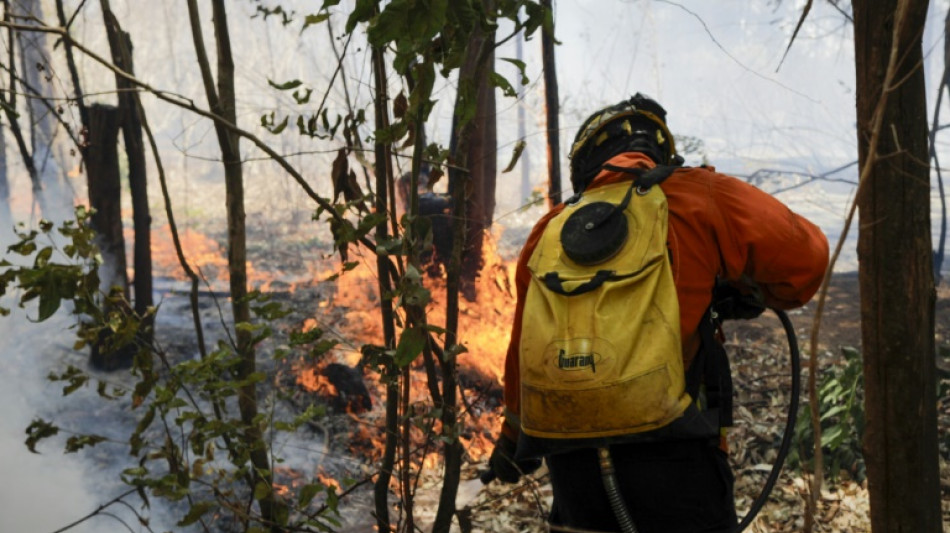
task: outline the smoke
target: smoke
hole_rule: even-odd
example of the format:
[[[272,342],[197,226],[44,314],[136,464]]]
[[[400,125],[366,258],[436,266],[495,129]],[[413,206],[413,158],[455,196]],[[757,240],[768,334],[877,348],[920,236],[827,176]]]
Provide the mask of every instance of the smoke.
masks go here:
[[[77,456],[63,455],[61,438],[42,443],[37,449],[41,454],[30,453],[24,443],[26,426],[37,416],[47,417],[54,411],[53,402],[61,397],[61,391],[44,377],[52,367],[51,363],[65,352],[67,347],[60,345],[63,331],[69,326],[69,318],[63,311],[44,323],[30,323],[25,310],[15,309],[11,316],[0,318],[0,347],[3,357],[0,373],[0,405],[5,405],[4,414],[0,419],[0,470],[4,475],[4,483],[0,484],[0,532],[35,532],[54,531],[93,511],[98,505],[94,491],[89,485],[91,478]],[[104,531],[100,520],[70,530],[76,533]],[[3,298],[0,305],[11,308],[12,298]]]
[[[152,501],[153,507],[147,510],[134,493],[117,502],[116,498],[130,490],[120,479],[121,470],[135,466],[135,458],[128,454],[128,437],[135,425],[134,413],[130,412],[127,399],[109,402],[99,397],[94,383],[101,379],[124,387],[129,374],[96,374],[88,368],[88,348],[78,352],[72,346],[77,319],[66,302],[54,316],[43,322],[34,322],[39,313],[33,301],[24,308],[17,307],[19,294],[11,294],[0,298],[0,306],[12,310],[10,316],[0,318],[0,404],[5,407],[0,422],[0,471],[4,476],[4,483],[0,484],[0,533],[12,532],[41,533],[58,531],[68,526],[71,533],[131,532],[168,531],[174,516],[157,501]],[[51,373],[62,374],[70,365],[91,374],[91,383],[64,397],[63,382],[53,382],[48,377]],[[26,428],[36,419],[45,420],[60,428],[59,435],[40,441],[33,454],[26,446]],[[108,441],[68,454],[63,451],[66,439],[72,435],[90,433],[106,437]],[[2,233],[0,242],[11,242],[10,234]],[[139,521],[140,516],[148,518],[149,527]],[[15,257],[5,257],[15,263]]]

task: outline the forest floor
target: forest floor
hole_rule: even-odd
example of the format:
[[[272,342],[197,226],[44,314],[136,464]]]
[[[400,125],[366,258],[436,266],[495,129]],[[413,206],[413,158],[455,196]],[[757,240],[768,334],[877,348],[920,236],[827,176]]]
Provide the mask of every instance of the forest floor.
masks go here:
[[[736,385],[736,426],[730,434],[730,453],[736,478],[736,502],[741,517],[760,491],[773,464],[786,422],[791,384],[788,346],[779,320],[765,314],[757,320],[730,324],[724,329]],[[483,487],[477,482],[463,482],[459,498],[464,531],[500,533],[544,531],[551,495],[544,467],[517,486],[495,482]],[[816,531],[869,531],[868,495],[854,419],[844,416],[833,421],[831,431],[842,431],[838,450],[825,456],[826,465],[835,463],[826,478],[818,505]],[[849,347],[860,349],[860,304],[857,275],[846,273],[833,275],[820,327],[818,358],[823,382],[831,390],[841,384],[837,403],[848,401],[849,379],[860,373],[860,360],[846,357]],[[809,476],[802,475],[801,462],[810,455],[800,443],[792,446],[790,457],[765,507],[747,531],[763,533],[801,531]],[[311,309],[334,290],[327,282],[280,282],[280,278],[299,278],[301,271],[312,270],[297,247],[269,246],[250,259],[257,274],[270,279],[269,289]],[[950,369],[950,290],[944,282],[938,290],[936,332],[941,376],[938,406],[942,497],[944,528],[950,530]],[[318,430],[324,433],[326,451],[349,462],[362,461],[361,473],[371,471],[380,443],[363,447],[353,445],[361,439],[373,439],[377,432],[366,430],[381,423],[382,402],[377,388],[373,393],[374,410],[369,414],[332,414]],[[440,486],[440,467],[429,464],[420,477],[414,510],[422,530],[435,514]],[[341,500],[341,533],[360,533],[374,530],[367,486],[356,492],[351,504]],[[789,314],[806,358],[816,305],[816,300]],[[488,466],[484,443],[478,453],[468,454],[462,478],[471,481]],[[325,309],[318,322],[345,331],[353,309]],[[274,382],[278,387],[294,388],[296,380],[277,367]],[[807,416],[807,370],[803,369],[802,407],[799,412],[799,427]],[[498,383],[484,385],[494,390],[480,392],[488,397],[500,397]],[[479,427],[483,440],[497,433],[497,424],[489,428]],[[498,402],[490,407],[489,419],[498,422]],[[356,477],[329,471],[339,479]],[[204,272],[214,274],[213,268],[205,265]],[[298,313],[287,320],[303,320]]]
[[[736,477],[737,509],[741,517],[759,493],[773,463],[787,416],[790,389],[788,348],[780,322],[773,317],[763,316],[756,320],[727,323],[725,329],[736,388],[736,426],[730,433],[730,455]],[[835,423],[847,434],[836,451],[825,454],[825,465],[841,463],[833,476],[829,468],[818,504],[815,532],[870,531],[868,494],[855,422],[846,417]],[[844,354],[851,348],[860,349],[861,340],[858,280],[856,273],[844,273],[833,276],[824,308],[819,334],[819,366],[827,384],[836,381],[845,386],[849,374],[844,370],[850,361]],[[493,483],[470,505],[475,531],[497,532],[540,531],[551,499],[543,467],[529,482],[517,487]],[[800,457],[807,455],[798,440],[767,503],[747,531],[758,532],[793,532],[802,530],[810,476],[802,474]],[[938,290],[936,321],[936,340],[941,358],[938,362],[940,377],[938,416],[942,499],[944,530],[950,530],[950,359],[950,288],[944,282]],[[788,312],[806,359],[817,300],[813,300],[806,307]],[[799,427],[808,423],[807,369],[802,370],[802,407],[799,411]],[[860,359],[852,359],[851,370],[860,373]]]

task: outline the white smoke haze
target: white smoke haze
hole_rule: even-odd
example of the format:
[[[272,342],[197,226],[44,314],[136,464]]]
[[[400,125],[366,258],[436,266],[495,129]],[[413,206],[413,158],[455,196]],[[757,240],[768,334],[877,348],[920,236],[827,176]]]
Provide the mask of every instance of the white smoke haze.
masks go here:
[[[56,419],[56,414],[63,402],[61,386],[46,380],[46,372],[58,370],[63,358],[69,355],[71,342],[69,329],[73,319],[62,310],[46,322],[39,324],[28,322],[26,315],[36,316],[36,312],[16,309],[11,316],[0,319],[0,336],[3,348],[3,370],[0,374],[0,400],[4,413],[0,421],[0,467],[4,480],[0,487],[0,532],[37,532],[54,531],[90,513],[107,500],[96,481],[100,476],[93,465],[83,459],[83,452],[69,456],[63,453],[64,438],[51,438],[38,446],[39,455],[31,453],[24,444],[26,437],[25,430],[34,418]],[[100,517],[70,530],[77,533],[118,530],[102,523],[110,519]],[[0,306],[11,307],[10,297],[0,300]],[[71,420],[60,420],[66,428]]]

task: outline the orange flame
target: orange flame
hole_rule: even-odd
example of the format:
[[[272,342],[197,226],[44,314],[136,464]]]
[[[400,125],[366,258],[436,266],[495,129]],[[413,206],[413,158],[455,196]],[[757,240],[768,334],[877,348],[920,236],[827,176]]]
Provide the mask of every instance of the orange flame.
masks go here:
[[[470,459],[479,462],[491,451],[494,441],[492,431],[497,425],[500,409],[497,401],[515,306],[513,275],[514,265],[499,259],[492,243],[486,248],[486,264],[476,282],[477,302],[459,301],[459,341],[468,350],[458,357],[460,373],[485,378],[495,387],[494,405],[480,407],[478,412],[467,413],[461,439]],[[373,261],[364,261],[354,270],[343,274],[335,283],[336,292],[328,299],[326,308],[343,310],[342,333],[356,344],[383,343],[377,279]],[[381,457],[383,444],[381,430],[362,424],[351,438],[351,452],[373,459]],[[431,294],[431,300],[427,307],[427,319],[430,324],[445,326],[446,280],[426,278],[424,284]],[[326,390],[325,386],[311,369],[299,369],[298,382],[309,390]],[[420,375],[412,379],[411,404],[421,404],[429,396],[424,377]],[[359,360],[359,353],[352,349],[340,348],[335,355],[354,363]],[[361,417],[363,424],[381,422],[382,414],[377,411]],[[426,439],[425,430],[413,427],[413,441],[422,442]],[[436,467],[437,456],[424,458],[423,467]],[[441,425],[436,420],[430,429],[438,434]],[[424,372],[420,368],[415,374]]]

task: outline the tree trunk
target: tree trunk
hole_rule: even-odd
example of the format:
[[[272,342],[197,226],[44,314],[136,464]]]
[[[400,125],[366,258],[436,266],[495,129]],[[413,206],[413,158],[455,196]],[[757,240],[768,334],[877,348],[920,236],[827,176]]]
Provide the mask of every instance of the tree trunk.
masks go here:
[[[458,348],[459,293],[464,293],[467,282],[472,291],[470,300],[474,300],[474,278],[466,281],[463,275],[465,271],[464,264],[477,260],[481,268],[482,248],[474,249],[468,242],[463,242],[471,232],[466,225],[471,218],[482,216],[487,208],[484,197],[480,202],[472,202],[469,194],[483,194],[488,187],[475,181],[480,177],[492,181],[491,188],[494,192],[494,161],[491,166],[491,175],[487,164],[481,162],[481,174],[456,172],[450,190],[453,197],[453,246],[446,277],[446,309],[445,354],[453,354]],[[455,511],[455,503],[460,477],[463,448],[458,436],[458,422],[459,410],[457,360],[454,354],[443,357],[441,404],[442,433],[445,438],[443,483],[438,507],[432,531],[436,533],[448,533]],[[469,100],[474,96],[477,106],[484,96],[480,89],[494,65],[494,33],[483,34],[477,28],[470,41],[469,56],[459,71],[459,96],[456,103],[455,117],[463,116],[460,110],[472,104]],[[476,137],[481,137],[482,149],[491,151],[494,160],[494,139],[489,146],[485,139],[494,137],[479,132],[478,115],[490,120],[490,129],[494,132],[494,112],[489,113],[476,107],[475,118],[465,123],[456,120],[452,140],[455,163],[462,168],[474,168],[469,159],[487,156],[470,148]],[[474,204],[483,208],[482,215],[475,213],[469,216],[469,210]],[[485,11],[491,13],[492,0],[484,0]],[[490,209],[494,210],[494,196],[492,192]],[[494,105],[493,88],[490,96],[492,109]]]
[[[247,286],[246,243],[243,178],[238,135],[217,120],[214,125],[224,164],[228,231],[228,253],[229,279],[233,317],[236,325],[249,324],[251,320]],[[217,84],[212,75],[202,36],[197,0],[188,0],[189,17],[198,61],[210,110],[232,125],[236,125],[234,78],[234,68],[224,0],[212,0],[213,22],[217,52]],[[245,445],[250,448],[251,470],[251,487],[257,495],[257,486],[265,487],[258,500],[263,520],[272,531],[282,531],[280,517],[284,514],[282,505],[274,495],[268,450],[258,418],[258,404],[255,383],[249,383],[239,388],[238,401],[242,421],[245,425]],[[235,373],[235,380],[246,381],[256,371],[256,358],[251,331],[244,327],[236,327],[237,351],[242,361]]]
[[[57,125],[56,120],[38,99],[32,98],[26,102],[31,126],[30,133],[30,149],[40,185],[47,203],[43,216],[52,220],[58,220],[72,216],[72,195],[57,162],[53,156],[53,147],[55,132]],[[46,34],[42,32],[19,32],[17,36],[20,51],[21,75],[24,84],[24,92],[38,94],[41,98],[51,101],[54,95],[48,51]],[[15,14],[25,18],[27,24],[39,24],[44,20],[41,2],[37,0],[17,0],[11,4]]]
[[[541,37],[542,47],[542,59],[545,96],[545,101],[549,184],[548,189],[548,204],[551,208],[561,202],[561,183],[559,139],[559,99],[554,47],[554,14],[551,0],[540,0],[547,14]]]
[[[128,163],[130,193],[133,212],[134,240],[133,262],[134,270],[134,310],[140,317],[145,316],[147,309],[153,305],[150,224],[151,220],[148,203],[145,156],[141,119],[136,105],[133,85],[126,78],[116,75],[116,84],[118,95],[120,121]],[[110,8],[108,0],[100,0],[113,62],[117,67],[130,74],[134,74],[131,39],[128,34],[122,30]],[[143,334],[151,328],[145,327]]]
[[[475,77],[474,72],[486,73],[494,69],[494,45],[495,33],[476,29],[471,37],[467,60],[459,69],[459,79],[473,79],[475,84],[475,114],[470,124],[471,131],[466,148],[458,142],[459,126],[453,136],[456,158],[461,150],[466,150],[468,176],[464,179],[455,172],[450,184],[450,194],[454,197],[461,193],[459,187],[466,187],[465,194],[467,198],[462,269],[460,275],[460,288],[465,298],[470,301],[476,301],[475,281],[484,265],[484,234],[491,229],[496,201],[495,197],[497,166],[497,140],[495,90],[487,75]],[[484,10],[491,13],[493,0],[483,0]]]
[[[12,228],[13,220],[10,202],[10,191],[6,151],[6,135],[4,129],[0,126],[0,241],[5,242],[12,242]]]
[[[858,201],[861,227],[858,243],[867,428],[863,443],[869,483],[872,531],[892,533],[941,532],[941,516],[935,395],[934,304],[935,300],[931,237],[926,104],[922,63],[921,35],[928,2],[919,0],[857,0],[853,4],[855,32],[858,137],[862,179]]]
[[[398,437],[397,433],[399,394],[399,371],[395,364],[390,360],[386,366],[385,444],[378,475],[374,487],[374,499],[378,531],[391,531],[389,499],[391,481],[394,469]],[[388,295],[392,292],[390,264],[386,256],[377,254],[377,267],[380,295],[380,310],[384,333],[384,342],[387,349],[394,349],[396,345],[393,300]],[[383,51],[375,46],[372,51],[372,63],[374,71],[375,92],[374,111],[376,130],[382,130],[389,126],[387,103],[388,99]],[[377,140],[375,144],[375,156],[376,192],[374,201],[377,212],[384,212],[387,208],[387,194],[389,179],[389,151],[384,143]],[[384,242],[388,237],[387,221],[383,220],[376,226],[376,242]],[[411,508],[408,517],[411,521]]]
[[[88,144],[83,151],[87,172],[89,204],[95,211],[91,218],[91,224],[98,234],[99,246],[105,258],[103,273],[100,277],[103,288],[107,290],[111,287],[118,285],[127,290],[125,250],[121,214],[121,190],[117,144],[119,128],[117,107],[100,104],[90,107],[90,129],[88,135]]]
[[[97,234],[97,243],[105,260],[99,270],[101,290],[108,292],[112,287],[121,287],[124,298],[128,299],[128,284],[124,240],[121,213],[121,190],[117,143],[119,128],[119,115],[117,107],[98,104],[88,108],[89,120],[88,145],[82,150],[86,167],[89,204],[95,211],[91,218],[91,225]],[[104,351],[103,346],[109,335],[109,329],[104,329],[97,343],[91,346],[90,362],[98,369],[113,370],[131,366],[133,351],[131,346],[115,351]],[[111,310],[107,302],[104,306],[105,313]]]

